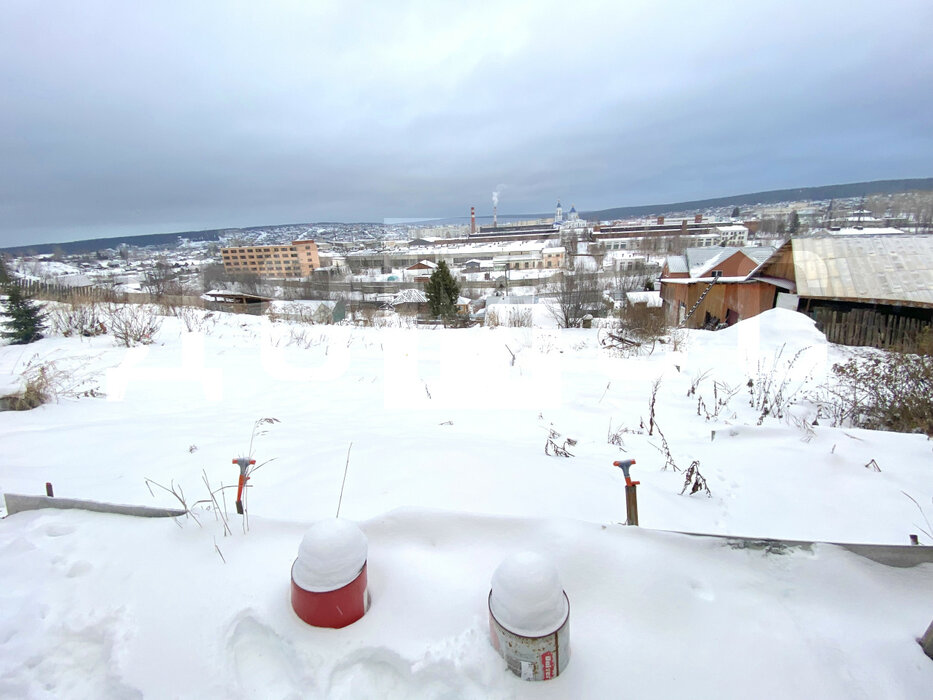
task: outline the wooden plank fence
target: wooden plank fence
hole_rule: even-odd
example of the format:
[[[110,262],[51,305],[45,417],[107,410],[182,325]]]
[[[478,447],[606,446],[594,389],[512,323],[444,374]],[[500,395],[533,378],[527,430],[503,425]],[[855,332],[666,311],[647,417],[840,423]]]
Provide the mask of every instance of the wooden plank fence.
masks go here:
[[[95,286],[74,287],[47,281],[12,279],[11,282],[19,287],[29,297],[43,300],[67,303],[126,303],[143,304],[152,303],[167,307],[188,306],[203,308],[207,306],[206,302],[198,296],[164,295],[160,297],[143,292],[118,292],[110,288]]]
[[[866,308],[843,311],[826,308],[817,308],[812,311],[819,330],[824,333],[830,342],[852,346],[870,346],[880,348],[888,348],[913,341],[923,329],[931,326],[930,321],[893,314],[887,314]]]
[[[90,286],[78,287],[59,284],[49,281],[29,280],[13,278],[10,282],[19,287],[26,296],[44,300],[66,302],[74,301],[93,302],[128,302],[127,294],[118,293],[113,290],[100,287]]]

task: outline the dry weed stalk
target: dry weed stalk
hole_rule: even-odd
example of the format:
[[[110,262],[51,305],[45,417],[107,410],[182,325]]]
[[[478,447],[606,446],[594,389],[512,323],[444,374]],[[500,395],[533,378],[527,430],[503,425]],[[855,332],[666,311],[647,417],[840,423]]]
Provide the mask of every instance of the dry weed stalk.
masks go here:
[[[625,447],[624,442],[623,435],[630,434],[645,434],[642,430],[631,429],[627,428],[623,425],[621,425],[613,432],[612,425],[612,420],[610,420],[607,436],[607,443],[617,446],[624,451]]]
[[[575,456],[566,448],[575,446],[577,441],[569,437],[564,439],[563,444],[558,445],[557,440],[561,439],[561,434],[552,428],[548,428],[548,437],[545,446],[545,455],[561,456],[569,458]]]
[[[701,491],[704,491],[709,498],[712,495],[708,487],[706,480],[699,471],[700,461],[694,460],[685,472],[685,478],[682,490],[681,495],[685,494],[689,490],[689,496]]]
[[[916,526],[931,540],[933,540],[933,528],[923,509],[918,502],[914,498],[904,491],[901,492],[913,502],[920,512],[926,525],[926,530],[918,525]]]
[[[73,369],[63,369],[56,360],[40,360],[39,355],[34,355],[26,364],[20,374],[23,390],[19,393],[2,397],[10,410],[19,411],[29,410],[63,397],[74,398],[96,398],[104,395],[97,386],[92,385],[92,376],[77,372]]]
[[[795,403],[799,392],[809,380],[809,375],[799,384],[794,386],[792,380],[792,370],[799,359],[808,348],[802,348],[782,366],[781,357],[786,347],[785,343],[774,357],[770,367],[765,367],[759,360],[756,377],[748,379],[747,384],[750,396],[749,405],[759,411],[758,425],[762,424],[765,418],[769,416],[783,418],[788,408]]]
[[[657,395],[663,377],[658,377],[653,383],[649,403],[649,418],[648,435],[652,436],[656,425],[655,419],[656,413],[656,405]]]
[[[674,472],[682,471],[676,464],[671,452],[669,444],[659,425],[655,425],[658,435],[661,440],[661,447],[651,444],[665,456],[665,463],[661,471],[667,470],[670,466]]]

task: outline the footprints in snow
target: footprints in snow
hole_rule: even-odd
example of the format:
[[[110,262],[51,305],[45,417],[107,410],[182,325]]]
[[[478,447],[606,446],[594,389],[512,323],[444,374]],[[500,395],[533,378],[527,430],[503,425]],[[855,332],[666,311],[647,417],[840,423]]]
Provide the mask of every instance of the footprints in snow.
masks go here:
[[[399,700],[415,697],[425,700],[445,700],[451,698],[483,700],[490,697],[491,688],[476,682],[476,674],[467,674],[450,660],[429,657],[413,664],[393,651],[380,647],[357,649],[346,656],[327,663],[300,653],[292,644],[250,613],[244,612],[236,619],[227,639],[228,656],[241,698],[319,698],[357,700]],[[305,641],[325,645],[337,631],[320,631],[327,639],[321,639],[317,631],[310,628]]]
[[[228,646],[238,685],[244,697],[249,698],[263,697],[280,699],[305,698],[302,680],[299,674],[303,666],[299,661],[289,643],[251,615],[245,614],[235,624],[228,640]]]
[[[47,536],[55,538],[73,534],[77,529],[73,526],[63,524],[53,523],[41,528],[41,532]]]

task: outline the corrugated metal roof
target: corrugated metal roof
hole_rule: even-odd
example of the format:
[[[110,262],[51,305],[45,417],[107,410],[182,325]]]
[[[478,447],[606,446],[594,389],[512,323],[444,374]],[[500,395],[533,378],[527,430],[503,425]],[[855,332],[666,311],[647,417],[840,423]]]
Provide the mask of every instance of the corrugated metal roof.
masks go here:
[[[681,255],[671,255],[673,256],[668,256],[666,261],[669,273],[673,274],[678,273],[688,273],[688,268],[685,256]]]
[[[933,236],[886,236],[847,238],[841,237],[805,238],[793,239],[792,245],[798,294],[803,297],[810,297],[906,303],[914,305],[933,306]]]

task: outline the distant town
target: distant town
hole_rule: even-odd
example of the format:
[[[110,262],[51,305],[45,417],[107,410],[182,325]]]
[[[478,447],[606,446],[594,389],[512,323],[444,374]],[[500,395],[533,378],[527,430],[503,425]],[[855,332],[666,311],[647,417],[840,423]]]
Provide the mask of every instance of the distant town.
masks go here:
[[[930,308],[901,284],[901,294],[880,295],[871,285],[832,295],[801,298],[801,266],[794,267],[794,256],[821,255],[833,258],[866,254],[865,240],[894,266],[907,240],[922,240],[924,255],[931,256],[927,234],[933,233],[933,192],[912,191],[836,199],[791,201],[762,205],[726,205],[700,210],[667,211],[625,219],[599,220],[581,214],[570,200],[554,199],[552,215],[533,218],[500,217],[495,203],[473,206],[464,221],[388,224],[298,224],[217,231],[205,241],[178,235],[156,245],[136,246],[125,244],[75,254],[59,248],[49,253],[7,255],[7,268],[33,291],[96,290],[122,300],[143,301],[171,298],[260,314],[289,302],[307,301],[310,317],[323,322],[372,320],[375,316],[396,313],[431,321],[424,287],[442,261],[460,286],[457,305],[461,323],[487,323],[487,312],[498,304],[567,306],[566,278],[576,276],[574,308],[554,313],[566,327],[613,315],[636,303],[657,309],[670,323],[688,327],[721,328],[775,306],[806,307],[810,315],[829,314],[844,302],[876,307],[880,302],[911,307],[910,317],[928,323]],[[865,283],[887,273],[876,265],[866,276]],[[509,314],[494,314],[498,323]]]

